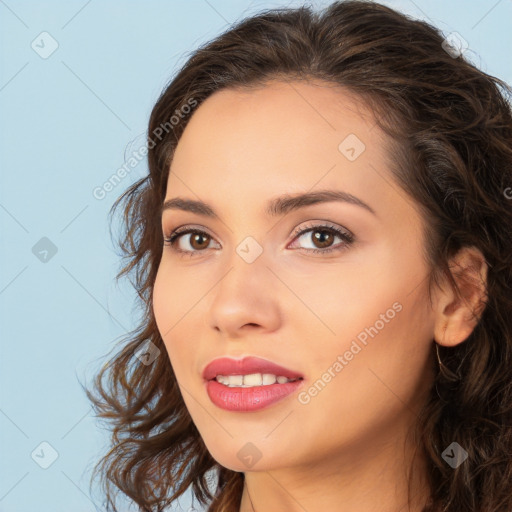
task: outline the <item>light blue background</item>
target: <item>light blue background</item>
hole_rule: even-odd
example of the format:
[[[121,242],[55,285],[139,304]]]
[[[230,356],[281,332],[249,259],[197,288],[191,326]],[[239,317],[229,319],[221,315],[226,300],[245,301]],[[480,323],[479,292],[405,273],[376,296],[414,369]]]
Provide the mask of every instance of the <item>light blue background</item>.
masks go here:
[[[30,1],[0,0],[0,155],[1,161],[0,210],[1,239],[0,268],[1,341],[0,376],[0,512],[72,512],[96,510],[88,491],[90,472],[106,445],[107,437],[95,422],[79,381],[84,382],[99,369],[102,359],[126,331],[135,327],[139,312],[134,306],[135,293],[126,281],[117,286],[114,279],[121,263],[115,247],[111,244],[106,213],[120,193],[148,171],[144,160],[102,201],[93,197],[93,189],[103,184],[124,162],[125,154],[142,145],[150,111],[161,90],[184,61],[188,52],[227,29],[232,22],[266,7],[302,4],[297,1],[202,0],[178,1]],[[403,0],[383,2],[416,17],[429,20],[446,33],[457,31],[469,42],[472,61],[485,71],[512,83],[512,1],[448,1]],[[59,456],[48,469],[41,469],[30,456],[42,441],[50,442]],[[50,33],[60,46],[48,59],[42,59],[30,46],[42,31]],[[57,253],[43,264],[31,250],[45,236],[57,247]],[[189,510],[189,497],[180,500],[181,510]],[[319,8],[329,1],[308,2]]]

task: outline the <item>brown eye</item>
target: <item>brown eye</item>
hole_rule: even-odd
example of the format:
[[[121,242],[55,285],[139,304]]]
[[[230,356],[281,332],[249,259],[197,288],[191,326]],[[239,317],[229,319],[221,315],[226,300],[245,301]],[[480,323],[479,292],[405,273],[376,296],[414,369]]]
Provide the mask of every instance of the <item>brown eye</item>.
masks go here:
[[[332,226],[314,225],[311,227],[298,232],[295,237],[294,244],[307,252],[318,253],[327,253],[333,251],[339,251],[348,248],[354,241],[354,237],[350,232],[343,229]],[[336,239],[341,240],[334,246]]]
[[[205,232],[195,229],[183,229],[183,228],[173,232],[171,235],[166,238],[164,236],[164,243],[169,246],[178,253],[186,254],[191,256],[199,254],[209,248],[210,242],[212,241],[212,237]]]
[[[311,232],[313,236],[312,235],[312,239],[316,247],[321,248],[325,248],[330,246],[333,242],[335,237],[330,230],[322,229],[318,229]]]
[[[196,250],[202,250],[207,248],[210,242],[210,238],[207,234],[199,232],[191,233],[190,242],[191,247]]]

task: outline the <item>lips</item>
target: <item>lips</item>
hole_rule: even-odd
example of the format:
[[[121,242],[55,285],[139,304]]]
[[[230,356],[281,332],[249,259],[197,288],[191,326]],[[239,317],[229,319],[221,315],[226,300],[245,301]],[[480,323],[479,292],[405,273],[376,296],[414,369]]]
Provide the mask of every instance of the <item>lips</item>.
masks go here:
[[[294,379],[298,378],[303,379],[303,375],[299,372],[289,369],[267,360],[256,357],[247,357],[240,359],[235,359],[226,357],[222,357],[214,360],[207,365],[203,371],[203,376],[204,380],[209,381],[214,379],[219,375],[245,375],[257,373],[265,374],[273,374],[277,376],[283,376],[289,379]]]

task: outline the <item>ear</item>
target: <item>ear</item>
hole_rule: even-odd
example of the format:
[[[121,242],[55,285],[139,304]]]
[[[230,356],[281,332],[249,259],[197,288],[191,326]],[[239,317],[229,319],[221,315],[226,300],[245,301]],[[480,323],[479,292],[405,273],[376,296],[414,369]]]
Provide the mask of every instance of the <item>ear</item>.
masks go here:
[[[449,262],[450,271],[458,285],[460,292],[460,298],[454,293],[447,279],[438,293],[435,308],[434,338],[439,345],[454,346],[466,340],[473,331],[478,323],[487,303],[487,276],[488,266],[481,252],[476,247],[463,247]]]

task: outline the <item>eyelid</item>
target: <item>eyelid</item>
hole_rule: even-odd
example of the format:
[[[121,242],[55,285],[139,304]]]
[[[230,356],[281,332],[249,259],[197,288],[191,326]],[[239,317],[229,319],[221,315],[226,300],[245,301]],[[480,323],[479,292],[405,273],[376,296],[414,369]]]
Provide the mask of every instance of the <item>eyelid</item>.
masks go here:
[[[344,227],[340,225],[330,222],[332,221],[316,220],[308,221],[307,220],[308,224],[307,226],[300,225],[293,231],[291,236],[292,236],[294,240],[297,236],[315,228],[320,229],[322,228],[331,229],[334,231],[338,232],[345,237],[352,240],[355,238],[351,231]]]
[[[164,232],[163,237],[164,241],[167,245],[171,245],[171,241],[177,240],[182,235],[186,235],[194,233],[199,233],[204,234],[211,238],[214,241],[216,241],[216,237],[210,233],[207,229],[201,226],[187,224]],[[202,251],[180,251],[189,253],[192,252],[204,252]],[[178,249],[176,252],[180,252]]]

